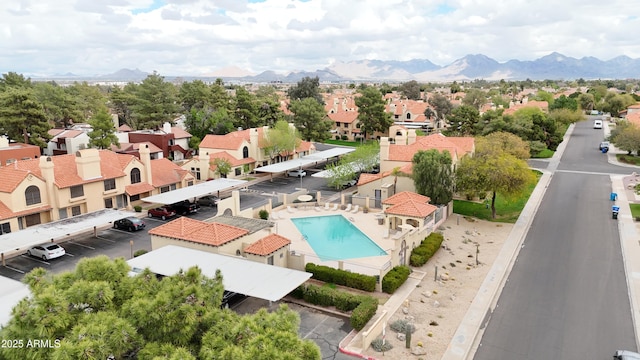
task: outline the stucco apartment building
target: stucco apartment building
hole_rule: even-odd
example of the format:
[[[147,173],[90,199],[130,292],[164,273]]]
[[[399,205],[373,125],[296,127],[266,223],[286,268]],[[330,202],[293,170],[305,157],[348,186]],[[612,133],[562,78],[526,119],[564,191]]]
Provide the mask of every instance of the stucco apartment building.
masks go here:
[[[415,129],[408,129],[395,125],[390,128],[390,133],[395,134],[394,138],[382,137],[380,141],[380,174],[361,174],[357,184],[359,196],[372,198],[378,204],[383,200],[399,192],[406,191],[415,192],[415,187],[411,177],[412,171],[412,160],[415,153],[422,150],[436,149],[441,152],[448,151],[452,158],[454,170],[462,157],[467,156],[472,156],[475,150],[475,142],[473,137],[448,137],[440,133],[436,133],[426,136],[417,136]]]
[[[40,147],[35,145],[20,143],[9,142],[9,141],[5,136],[0,136],[0,166],[7,166],[16,161],[31,159],[36,159],[40,157],[41,151]]]
[[[8,166],[0,167],[0,211],[0,233],[15,231],[31,226],[108,208],[124,208],[130,205],[139,203],[141,198],[194,184],[193,176],[168,160],[164,159],[150,160],[148,147],[143,147],[140,151],[140,160],[132,155],[117,154],[108,150],[87,149],[79,150],[75,154],[52,156],[43,156],[37,159],[17,161]]]
[[[264,149],[265,145],[264,140],[265,133],[269,131],[269,126],[236,131],[225,135],[206,135],[199,147],[199,156],[194,157],[181,165],[183,169],[190,171],[197,180],[215,179],[220,177],[216,172],[215,158],[223,158],[228,160],[232,168],[226,178],[238,178],[252,171],[256,168],[304,156],[315,152],[315,146],[310,142],[303,140],[293,154],[279,154],[272,159],[266,154]]]

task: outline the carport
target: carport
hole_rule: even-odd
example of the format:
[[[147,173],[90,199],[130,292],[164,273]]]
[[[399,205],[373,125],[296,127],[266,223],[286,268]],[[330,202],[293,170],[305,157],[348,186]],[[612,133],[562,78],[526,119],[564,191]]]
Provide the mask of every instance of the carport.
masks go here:
[[[6,326],[10,320],[12,316],[11,312],[14,306],[15,306],[24,298],[30,296],[30,292],[28,286],[18,281],[1,276],[0,277],[0,288],[4,290],[0,294],[0,327]]]
[[[219,195],[220,191],[237,189],[243,186],[248,181],[233,179],[221,178],[178,189],[155,195],[141,199],[146,202],[168,205],[177,203],[184,200],[201,197],[206,195],[210,195],[215,193]]]
[[[181,270],[186,270],[194,266],[198,266],[206,277],[214,278],[217,270],[221,270],[225,290],[270,301],[278,301],[309,279],[312,274],[305,272],[276,266],[263,264],[237,257],[216,254],[172,245],[168,245],[134,258],[127,261],[132,268],[131,275],[142,272],[145,268],[149,268],[151,272],[164,276],[171,276],[176,274]]]
[[[0,243],[0,255],[3,267],[5,264],[5,254],[11,253],[29,248],[33,246],[48,242],[52,242],[77,234],[94,231],[94,236],[98,228],[119,219],[130,216],[135,216],[134,212],[111,209],[104,209],[98,211],[84,214],[65,219],[38,225],[35,225],[19,231],[3,234]]]
[[[254,171],[271,173],[271,177],[275,173],[283,173],[291,170],[302,169],[312,164],[316,164],[321,161],[326,161],[332,158],[341,156],[348,153],[355,151],[355,148],[336,147],[328,150],[318,152],[299,158],[261,167],[255,168]]]

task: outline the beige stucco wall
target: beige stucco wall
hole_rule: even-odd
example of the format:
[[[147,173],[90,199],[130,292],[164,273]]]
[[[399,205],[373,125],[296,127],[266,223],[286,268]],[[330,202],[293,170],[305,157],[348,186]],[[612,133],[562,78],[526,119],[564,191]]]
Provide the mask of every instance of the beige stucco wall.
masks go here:
[[[42,179],[30,174],[20,183],[12,193],[0,193],[0,200],[11,209],[15,212],[18,212],[43,206],[49,204],[49,201],[47,196],[46,185]],[[39,188],[41,201],[40,203],[29,206],[26,205],[25,190],[30,186],[36,186]]]
[[[273,265],[286,268],[288,263],[287,258],[288,250],[288,246],[278,250],[271,254],[267,256],[263,256],[252,254],[244,253],[244,256],[249,260],[260,263],[264,264],[268,264],[268,257],[273,255]]]

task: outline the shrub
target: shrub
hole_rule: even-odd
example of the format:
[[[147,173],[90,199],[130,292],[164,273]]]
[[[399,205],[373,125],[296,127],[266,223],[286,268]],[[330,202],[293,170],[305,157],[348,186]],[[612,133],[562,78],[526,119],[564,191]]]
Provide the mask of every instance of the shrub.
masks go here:
[[[341,138],[341,140],[345,141],[348,140],[348,136],[346,135],[342,135]]]
[[[393,348],[392,344],[388,341],[384,341],[384,343],[382,339],[376,338],[378,339],[374,339],[371,343],[371,347],[376,351],[379,352],[383,352],[391,350]]]
[[[382,281],[382,291],[389,294],[393,293],[407,280],[410,273],[411,272],[409,268],[405,266],[396,266],[387,273],[384,277]]]
[[[142,211],[142,207],[139,205],[138,205],[134,206],[135,213],[136,212],[140,212]]]
[[[266,210],[263,209],[259,211],[259,217],[264,220],[267,220],[269,216],[269,212]]]
[[[406,320],[397,320],[390,324],[390,328],[394,331],[395,331],[399,333],[406,334],[407,330],[408,330],[412,333],[414,333],[416,329],[415,326]]]
[[[313,274],[312,278],[328,283],[332,283],[337,285],[350,287],[356,289],[372,292],[375,291],[376,282],[376,278],[372,276],[355,273],[329,267],[316,265],[312,263],[307,263],[304,270]]]
[[[144,249],[141,249],[134,252],[134,257],[136,257],[146,254],[148,251]]]
[[[444,238],[442,234],[434,232],[432,233],[423,240],[420,245],[412,250],[409,260],[411,266],[419,267],[422,266],[437,252],[441,245]]]
[[[350,321],[351,326],[358,331],[362,330],[366,324],[375,314],[377,310],[378,306],[378,300],[374,298],[366,296],[368,297],[363,297],[363,301],[354,309],[351,316]]]
[[[336,135],[335,138],[336,140],[340,140],[341,139],[340,135]]]

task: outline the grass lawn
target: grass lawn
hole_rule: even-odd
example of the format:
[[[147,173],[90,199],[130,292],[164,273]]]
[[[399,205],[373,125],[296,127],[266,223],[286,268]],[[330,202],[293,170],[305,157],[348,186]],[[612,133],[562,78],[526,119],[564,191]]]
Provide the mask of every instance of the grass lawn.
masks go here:
[[[482,203],[460,200],[454,200],[454,213],[466,216],[474,217],[485,220],[499,222],[512,223],[516,222],[520,214],[542,174],[540,171],[534,171],[537,181],[528,188],[518,197],[508,199],[498,193],[496,197],[496,219],[491,219],[491,208]]]
[[[357,147],[364,145],[365,144],[376,142],[374,140],[370,140],[366,142],[362,143],[359,141],[355,142],[353,141],[333,140],[327,140],[323,143],[328,144],[344,146]]]
[[[640,204],[629,204],[633,219],[640,217]]]
[[[554,151],[547,149],[541,151],[533,156],[531,157],[533,158],[550,158],[554,155]]]
[[[623,163],[635,165],[640,166],[640,156],[629,155],[625,154],[616,154],[616,156],[617,160]]]

